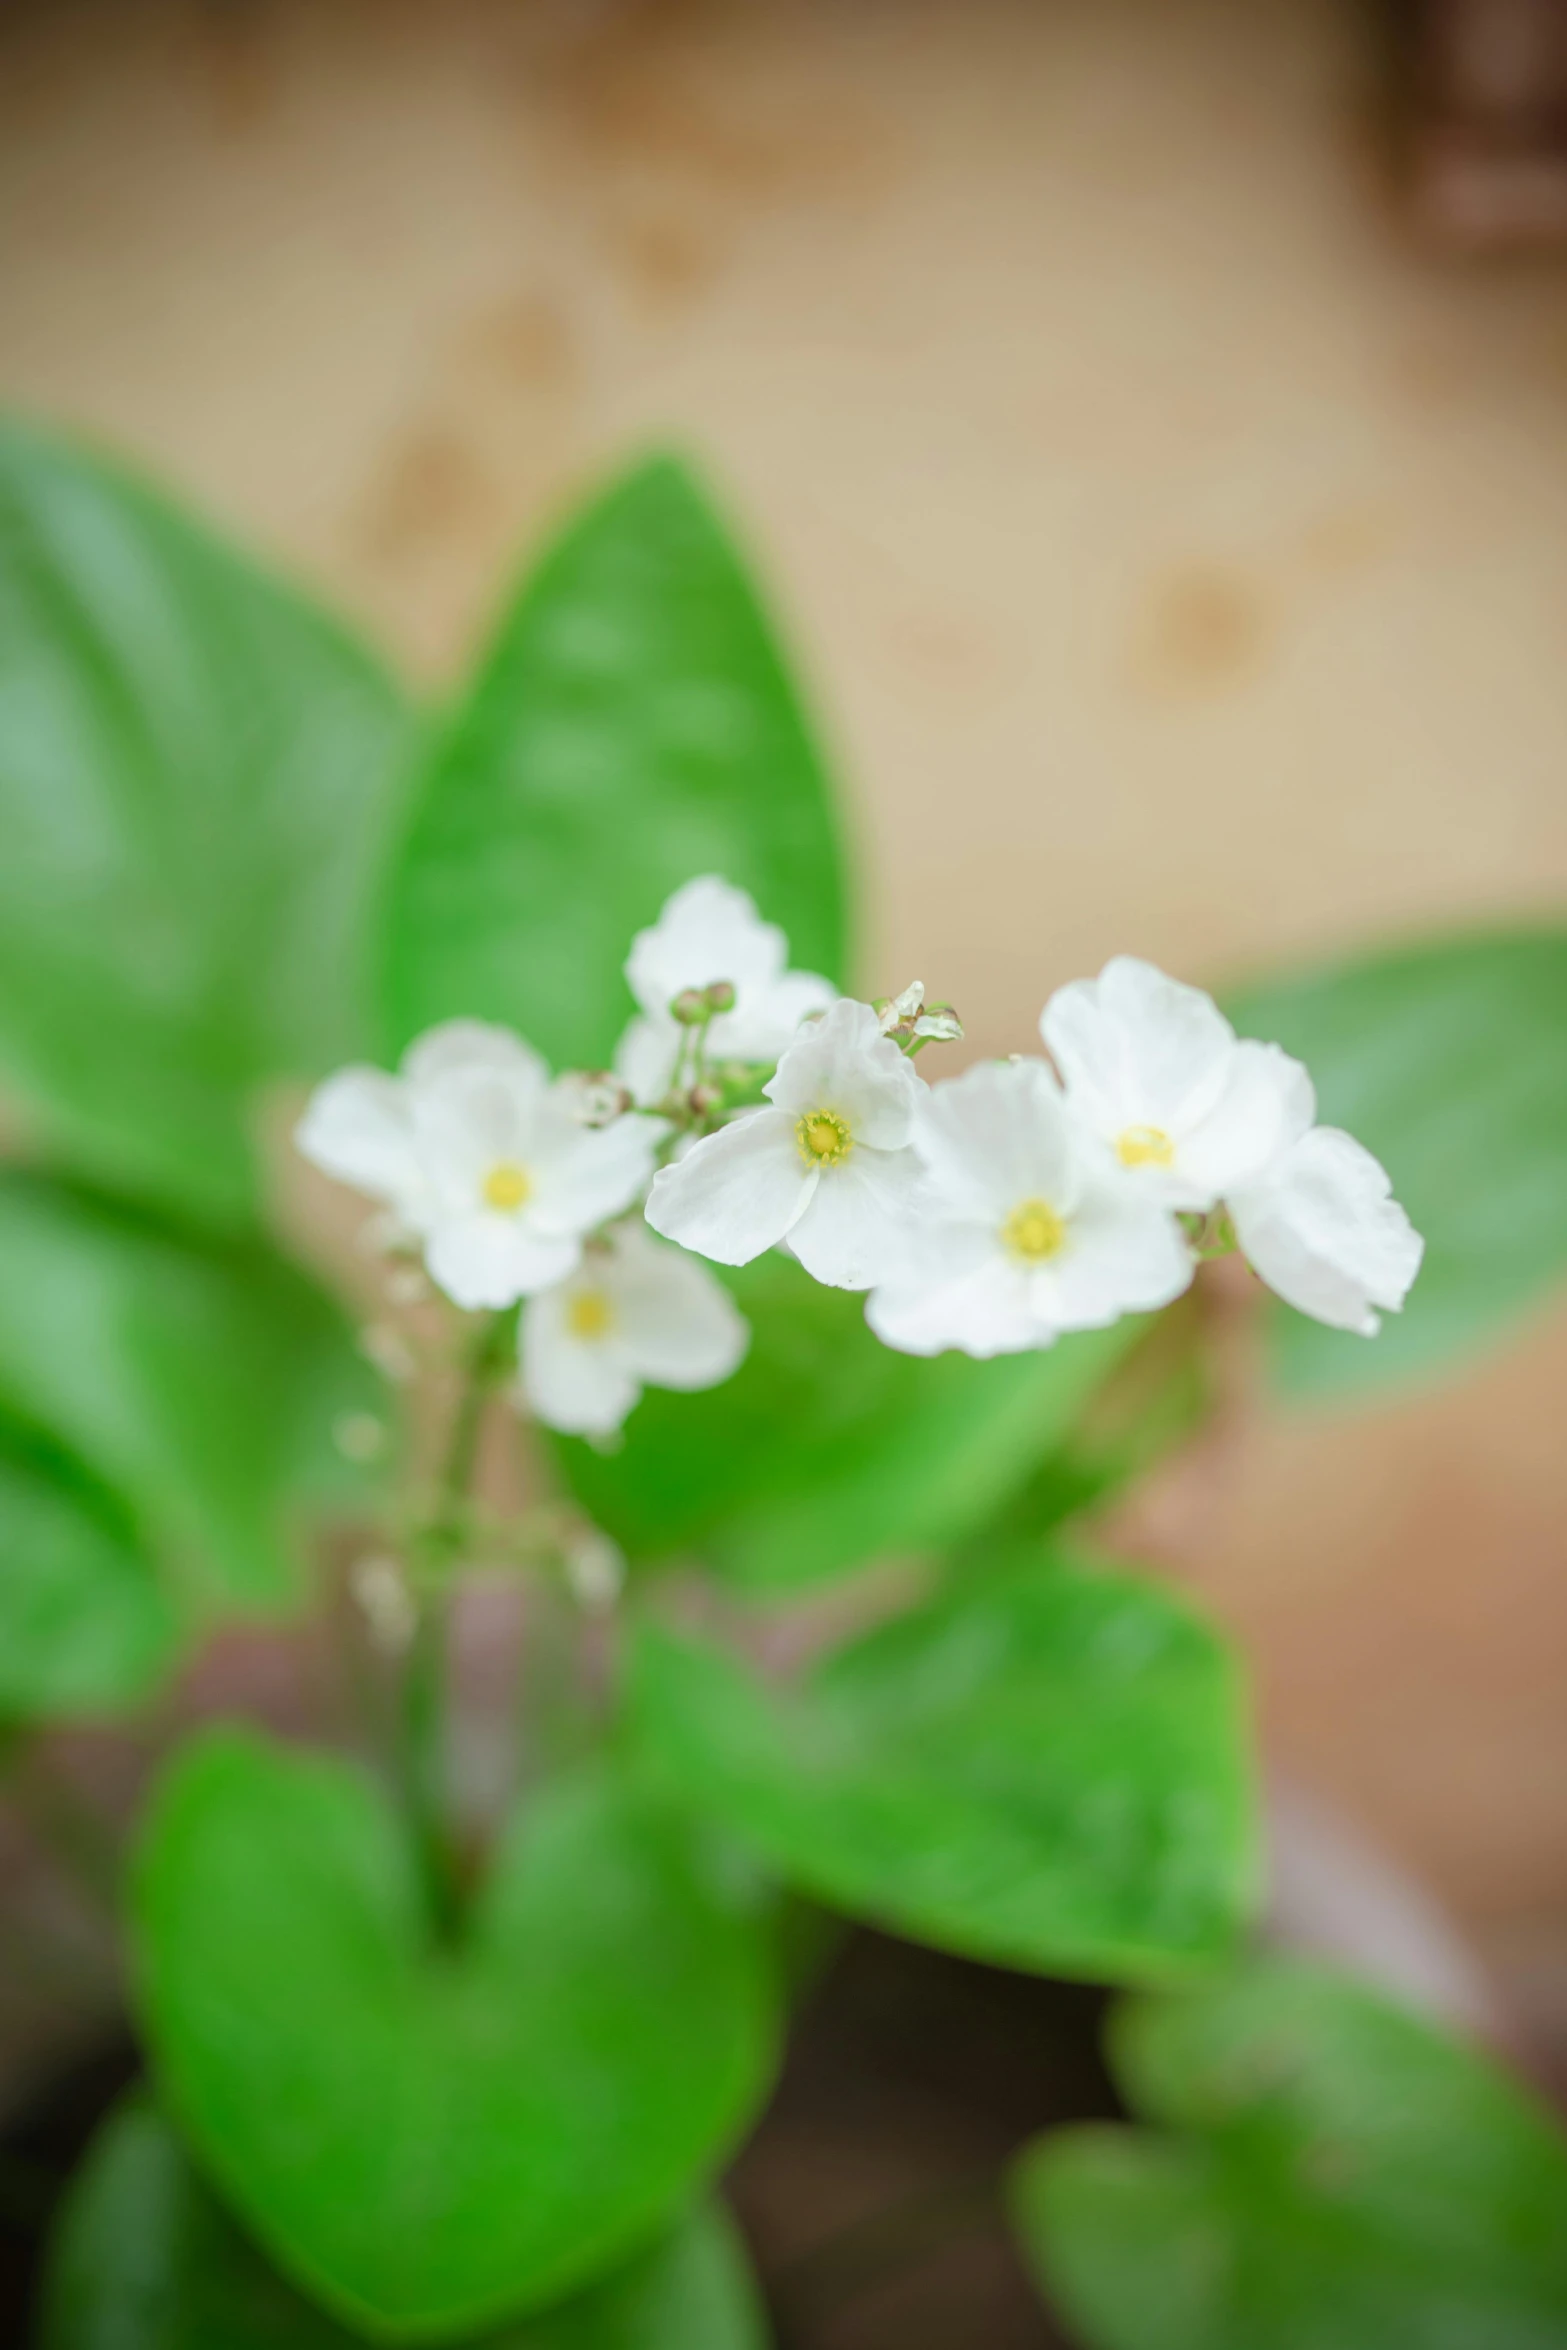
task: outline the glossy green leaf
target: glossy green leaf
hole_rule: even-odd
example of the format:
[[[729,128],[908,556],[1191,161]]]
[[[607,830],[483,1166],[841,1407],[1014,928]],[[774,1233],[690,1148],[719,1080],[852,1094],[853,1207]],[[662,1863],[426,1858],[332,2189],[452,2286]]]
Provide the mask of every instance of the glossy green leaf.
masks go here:
[[[53,1147],[96,1178],[232,1223],[248,1216],[254,1196],[246,1101],[260,1079],[330,1066],[358,1049],[364,1019],[366,914],[374,869],[408,750],[407,718],[386,676],[333,625],[134,481],[14,422],[0,430],[0,1066],[41,1114]]]
[[[632,1008],[621,974],[632,936],[681,882],[712,871],[747,889],[790,936],[795,967],[838,976],[844,961],[842,880],[821,765],[742,563],[694,480],[676,463],[659,459],[624,476],[568,528],[524,586],[468,701],[428,765],[390,898],[385,980],[392,1043],[398,1046],[435,1021],[464,1014],[513,1024],[559,1064],[604,1065]]]
[[[1567,2339],[1567,2143],[1539,2107],[1484,2056],[1363,1988],[1301,1966],[1259,1963],[1197,1990],[1132,2004],[1116,2018],[1111,2051],[1129,2104],[1162,2129],[1076,2128],[1041,2139],[1020,2164],[1014,2193],[1020,2233],[1046,2292],[1088,2350],[1558,2350]]]
[[[1344,1126],[1381,1159],[1427,1247],[1424,1264],[1407,1304],[1372,1341],[1331,1330],[1280,1307],[1275,1358],[1286,1389],[1302,1396],[1365,1392],[1460,1365],[1567,1278],[1567,932],[1559,929],[1430,945],[1261,986],[1227,1006],[1242,1033],[1277,1041],[1306,1062],[1317,1085],[1322,1122]]]
[[[668,2221],[722,2159],[765,2088],[772,2059],[775,1994],[769,1942],[750,1887],[659,1800],[593,1771],[535,1795],[502,1851],[460,1947],[432,1946],[408,1845],[369,1783],[344,1764],[288,1755],[242,1733],[214,1733],[187,1750],[157,1794],[137,1875],[133,1917],[144,2014],[161,2082],[211,2174],[285,2271],[346,2319],[400,2339],[432,2339],[552,2302],[625,2257]]]
[[[122,1709],[146,1697],[172,1660],[179,1641],[182,1614],[126,1513],[59,1453],[19,1428],[0,1425],[0,1719],[25,1721],[64,1713],[89,1714]]]
[[[638,1718],[655,1751],[697,1797],[746,1836],[796,1885],[844,1910],[965,1954],[1052,1972],[1135,1979],[1172,1972],[1225,1950],[1252,1897],[1256,1867],[1244,1704],[1235,1661],[1216,1635],[1168,1592],[1121,1576],[1037,1556],[891,1622],[829,1659],[798,1692],[770,1692],[729,1657],[648,1626],[640,1633],[632,1677]]]
[[[316,1480],[336,1415],[374,1402],[376,1387],[336,1310],[310,1282],[262,1244],[197,1242],[145,1218],[32,1175],[0,1174],[0,1406],[45,1429],[131,1505],[142,1534],[189,1592],[215,1601],[264,1602],[284,1597],[298,1584],[291,1520],[294,1497]]]
[[[245,2236],[193,2167],[174,2130],[151,2102],[136,2096],[111,2115],[75,2178],[51,2242],[37,2350],[351,2350],[371,2337],[346,2328],[292,2288]],[[669,2236],[603,2281],[545,2313],[463,2341],[462,2350],[763,2350],[763,2329],[742,2246],[720,2205],[684,2217]]]
[[[751,1328],[751,1350],[734,1378],[698,1396],[650,1390],[632,1415],[621,1446],[609,1455],[569,1439],[556,1448],[566,1476],[587,1509],[635,1559],[656,1559],[694,1548],[731,1579],[759,1591],[802,1587],[879,1556],[944,1548],[974,1532],[1019,1489],[1053,1447],[1142,1326],[1130,1318],[1111,1331],[1079,1334],[1046,1351],[977,1362],[959,1354],[919,1359],[882,1347],[865,1326],[863,1298],[813,1283],[793,1261],[774,1253],[734,1277],[731,1285]]]

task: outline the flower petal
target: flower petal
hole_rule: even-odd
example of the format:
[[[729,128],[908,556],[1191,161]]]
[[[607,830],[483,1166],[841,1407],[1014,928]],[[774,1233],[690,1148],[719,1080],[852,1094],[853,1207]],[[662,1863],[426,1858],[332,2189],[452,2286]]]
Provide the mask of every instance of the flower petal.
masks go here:
[[[1235,1042],[1233,1029],[1210,997],[1135,957],[1113,957],[1096,980],[1077,981],[1056,991],[1044,1008],[1039,1027],[1075,1109],[1103,1138],[1112,1141],[1129,1127],[1153,1127],[1178,1140],[1215,1107],[1226,1085]]]
[[[499,1310],[568,1276],[581,1258],[580,1242],[575,1237],[542,1235],[522,1217],[480,1209],[467,1215],[445,1218],[427,1239],[426,1261],[431,1277],[460,1306],[468,1310]]]
[[[1173,1170],[1180,1192],[1179,1205],[1203,1209],[1255,1178],[1311,1128],[1316,1112],[1315,1092],[1305,1066],[1275,1045],[1244,1041],[1236,1046],[1228,1082],[1215,1108],[1180,1141]],[[1152,1167],[1145,1172],[1155,1177],[1163,1171]]]
[[[1042,1265],[1033,1275],[1038,1308],[1065,1330],[1107,1327],[1128,1312],[1152,1311],[1172,1301],[1189,1287],[1196,1269],[1192,1253],[1177,1223],[1162,1202],[1123,1182],[1110,1181],[1088,1192],[1070,1221],[1067,1242],[1059,1257]]]
[[[639,1106],[649,1107],[659,1102],[668,1091],[673,1076],[683,1031],[671,1018],[636,1015],[626,1027],[616,1046],[613,1069]]]
[[[573,1279],[534,1298],[524,1314],[520,1353],[523,1399],[543,1424],[564,1433],[602,1436],[616,1432],[639,1398],[641,1388],[620,1347],[608,1338],[584,1339],[573,1333],[569,1315],[585,1284]]]
[[[820,1019],[808,1026],[781,1057],[776,1074],[763,1090],[772,1102],[795,1117],[816,1108],[830,1109],[845,1118],[857,1142],[885,1152],[903,1147],[909,1140],[915,1113],[926,1089],[905,1055],[882,1033],[873,1007],[840,997]]]
[[[843,1165],[824,1168],[808,1206],[788,1235],[789,1247],[811,1276],[827,1286],[863,1290],[886,1278],[902,1259],[906,1222],[918,1213],[926,1194],[926,1176],[914,1150],[880,1151],[857,1145]]]
[[[805,1210],[819,1176],[804,1166],[795,1138],[793,1117],[777,1109],[755,1111],[697,1143],[682,1159],[655,1175],[645,1218],[654,1231],[718,1262],[746,1264],[785,1236]]]
[[[370,1066],[355,1065],[341,1071],[317,1087],[295,1132],[295,1143],[305,1157],[332,1176],[394,1206],[410,1218],[423,1204],[424,1187],[417,1154],[408,1092],[402,1081]]]
[[[1374,1156],[1341,1130],[1318,1127],[1303,1137],[1253,1184],[1231,1194],[1229,1205],[1242,1251],[1260,1277],[1293,1307],[1330,1325],[1371,1336],[1381,1327],[1376,1309],[1400,1309],[1418,1271],[1425,1245],[1392,1195],[1389,1177]]]
[[[538,1123],[530,1166],[534,1185],[526,1218],[544,1232],[582,1233],[622,1212],[641,1194],[651,1178],[658,1143],[668,1129],[665,1121],[630,1112],[602,1128],[582,1128],[564,1099],[551,1099]]]
[[[686,988],[701,988],[723,979],[735,984],[737,995],[748,986],[766,986],[785,969],[788,942],[780,928],[762,921],[750,895],[712,875],[692,879],[667,899],[656,924],[635,934],[625,968],[626,978],[643,1013],[655,1019],[667,1015],[671,1000]]]
[[[921,1102],[913,1142],[942,1198],[988,1220],[999,1221],[1023,1200],[1042,1197],[1063,1210],[1075,1199],[1083,1183],[1083,1143],[1055,1077],[1043,1061],[1018,1059],[1005,1063],[981,1063],[931,1089]]]
[[[402,1075],[414,1084],[427,1083],[459,1070],[497,1069],[540,1093],[549,1081],[548,1065],[532,1046],[514,1032],[498,1025],[469,1019],[454,1019],[431,1028],[409,1046],[402,1059]]]
[[[745,986],[739,993],[734,1011],[716,1017],[708,1032],[708,1061],[729,1059],[776,1062],[797,1038],[803,1022],[813,1013],[825,1013],[838,998],[838,991],[827,979],[804,972],[785,972],[765,984]]]
[[[1050,1345],[1057,1332],[1034,1311],[1027,1273],[995,1247],[974,1247],[974,1228],[965,1228],[967,1243],[957,1236],[947,1265],[932,1257],[923,1278],[902,1277],[874,1290],[867,1302],[866,1319],[876,1337],[898,1350],[926,1356],[955,1348],[981,1359]]]
[[[742,1361],[749,1343],[749,1328],[726,1289],[697,1259],[653,1239],[645,1225],[629,1222],[615,1230],[605,1284],[613,1304],[618,1342],[628,1365],[647,1383],[685,1391],[705,1388],[726,1380]]]

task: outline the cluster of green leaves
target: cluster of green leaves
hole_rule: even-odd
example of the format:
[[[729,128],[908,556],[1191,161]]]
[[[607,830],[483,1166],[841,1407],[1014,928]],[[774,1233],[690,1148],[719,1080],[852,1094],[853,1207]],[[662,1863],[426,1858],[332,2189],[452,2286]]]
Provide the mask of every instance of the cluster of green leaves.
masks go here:
[[[1488,2058],[1371,1992],[1304,1966],[1254,1963],[1193,1990],[1131,2002],[1114,2018],[1110,2052],[1128,2107],[1154,2127],[1072,2127],[1029,2147],[1015,2169],[1013,2201],[1019,2235],[1048,2295],[1091,2350],[1555,2350],[1567,2339],[1567,2145],[1554,2121]]]
[[[631,1649],[622,1741],[538,1796],[502,1846],[462,1941],[433,1940],[396,1817],[361,1771],[226,1732],[195,1740],[168,1772],[146,1825],[132,1903],[134,1969],[158,2095],[112,2120],[80,2181],[55,2250],[46,2350],[454,2338],[510,2350],[747,2350],[756,2306],[709,2182],[765,2095],[781,2023],[773,1897],[784,1886],[955,1950],[1132,1984],[1186,1981],[1231,1952],[1258,1875],[1243,1695],[1223,1640],[1169,1593],[1060,1550],[1051,1530],[1186,1424],[1197,1392],[1189,1348],[1108,1438],[1088,1407],[1147,1353],[1136,1324],[1003,1363],[899,1358],[869,1340],[857,1307],[776,1258],[736,1278],[754,1342],[740,1375],[706,1397],[648,1397],[616,1454],[559,1444],[563,1478],[642,1569],[699,1559],[743,1612],[900,1553],[928,1561],[935,1593],[784,1689],[644,1612]],[[266,1237],[253,1127],[259,1088],[402,1044],[452,1014],[508,1021],[560,1062],[602,1063],[630,1007],[619,973],[629,935],[692,873],[714,869],[752,890],[806,966],[843,976],[845,886],[822,766],[746,572],[699,491],[668,461],[638,468],[583,512],[526,579],[474,684],[443,724],[417,725],[377,666],[337,629],[132,483],[25,430],[0,437],[0,1071],[23,1112],[32,1170],[0,1178],[0,1708],[21,1719],[135,1703],[215,1614],[298,1598],[302,1513],[329,1489],[331,1424],[373,1398],[335,1309]],[[1248,1005],[1248,1024],[1308,1053],[1325,1103],[1381,1150],[1433,1243],[1432,1310],[1384,1361],[1422,1369],[1529,1301],[1567,1258],[1550,1193],[1567,1153],[1553,1072],[1567,944],[1546,940],[1444,948],[1421,964],[1343,972]],[[1453,1102],[1485,1078],[1490,1128],[1514,1154],[1489,1272],[1474,1272],[1496,1180]],[[1379,1021],[1397,1029],[1396,1088],[1377,1062]],[[1331,1388],[1348,1358],[1329,1345],[1307,1383]]]

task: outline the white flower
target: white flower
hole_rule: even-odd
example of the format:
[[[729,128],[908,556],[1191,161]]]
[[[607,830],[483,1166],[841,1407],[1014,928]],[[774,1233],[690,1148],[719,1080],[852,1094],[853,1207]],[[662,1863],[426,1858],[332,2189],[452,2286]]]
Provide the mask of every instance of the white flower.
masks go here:
[[[1125,1313],[1162,1307],[1187,1287],[1194,1271],[1190,1251],[1166,1204],[1130,1179],[1072,1117],[1053,1074],[1043,1062],[981,1064],[931,1090],[916,1121],[915,1145],[930,1174],[931,1205],[910,1238],[904,1263],[869,1299],[866,1319],[883,1342],[907,1352],[930,1355],[954,1346],[980,1358],[1047,1345],[1062,1331],[1107,1326]]]
[[[618,1429],[647,1384],[688,1391],[709,1387],[729,1378],[744,1357],[749,1328],[719,1281],[694,1259],[655,1241],[639,1221],[617,1225],[587,1251],[580,1266],[563,1281],[533,1297],[525,1312],[521,1345],[522,1393],[536,1416],[546,1425],[569,1434],[606,1435]]]
[[[1318,1126],[1296,1138],[1259,1177],[1229,1193],[1227,1202],[1241,1249],[1256,1273],[1293,1307],[1333,1326],[1372,1337],[1381,1326],[1376,1308],[1400,1309],[1423,1260],[1423,1241],[1391,1194],[1390,1178],[1375,1157],[1341,1129]]]
[[[784,1053],[765,1093],[773,1106],[751,1112],[703,1140],[656,1177],[645,1214],[654,1230],[722,1263],[744,1264],[784,1238],[809,1273],[828,1286],[868,1288],[889,1265],[921,1189],[920,1164],[908,1143],[924,1085],[899,1049],[880,1034],[877,1015],[868,1005],[841,998]]]
[[[735,989],[734,1007],[713,1017],[706,1031],[708,1059],[774,1063],[795,1036],[805,1016],[826,1009],[838,993],[824,977],[787,970],[788,944],[782,929],[762,921],[751,897],[716,876],[690,880],[667,900],[656,925],[635,935],[625,973],[640,1010],[623,1034],[615,1056],[615,1071],[642,1105],[655,1105],[669,1088],[684,1031],[669,1011],[675,996],[727,980]]]
[[[629,1206],[649,1179],[661,1122],[633,1114],[599,1130],[581,1125],[573,1092],[551,1084],[546,1064],[510,1031],[461,1020],[428,1032],[410,1048],[396,1077],[362,1065],[343,1070],[316,1090],[296,1135],[299,1149],[325,1171],[383,1201],[423,1244],[429,1273],[461,1307],[502,1308],[572,1272],[582,1256],[582,1235]]]
[[[1107,964],[1098,979],[1075,982],[1056,991],[1041,1016],[1040,1031],[1060,1074],[1069,1105],[1139,1182],[1173,1207],[1204,1211],[1256,1175],[1310,1121],[1313,1111],[1306,1071],[1276,1046],[1240,1041],[1215,1003],[1203,992],[1175,981],[1147,962],[1121,955]]]

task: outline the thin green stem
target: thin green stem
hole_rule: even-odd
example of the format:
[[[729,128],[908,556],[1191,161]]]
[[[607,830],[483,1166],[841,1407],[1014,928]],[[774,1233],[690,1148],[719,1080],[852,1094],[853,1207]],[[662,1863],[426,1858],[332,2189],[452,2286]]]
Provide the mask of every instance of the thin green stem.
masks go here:
[[[443,1936],[455,1933],[461,1918],[462,1877],[452,1832],[448,1762],[447,1715],[449,1672],[450,1575],[467,1539],[472,1487],[489,1396],[505,1362],[512,1315],[488,1316],[471,1347],[430,1514],[413,1536],[413,1576],[418,1603],[417,1623],[404,1661],[401,1694],[401,1777],[433,1922]]]

